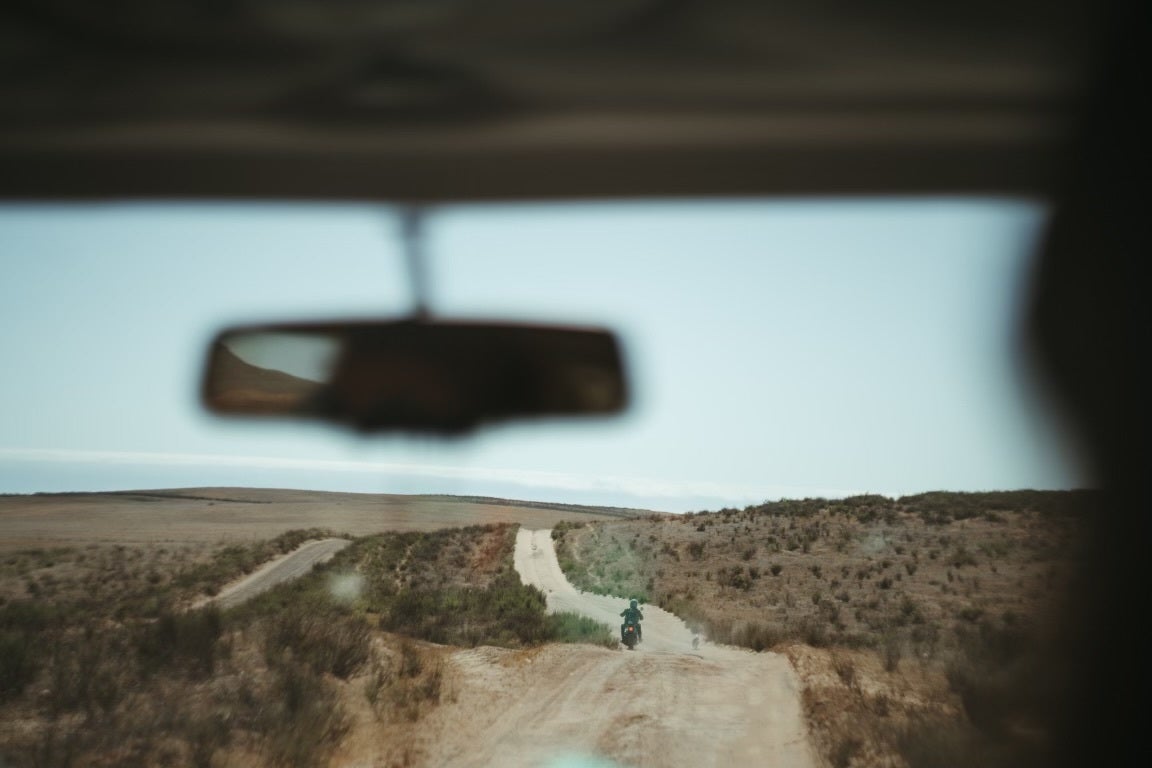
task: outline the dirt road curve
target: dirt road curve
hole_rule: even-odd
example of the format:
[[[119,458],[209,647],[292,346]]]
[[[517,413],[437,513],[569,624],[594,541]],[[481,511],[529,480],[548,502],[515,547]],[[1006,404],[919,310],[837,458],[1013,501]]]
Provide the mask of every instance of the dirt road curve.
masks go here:
[[[531,531],[521,528],[518,533],[515,560],[515,566],[523,582],[537,587],[546,594],[549,612],[574,612],[588,616],[609,626],[618,628],[622,620],[619,613],[628,605],[627,597],[610,597],[577,591],[567,580],[559,566],[549,530]],[[669,652],[690,653],[710,657],[721,650],[701,640],[699,648],[693,649],[694,635],[678,617],[656,606],[641,606],[644,617],[642,624],[644,642],[636,648],[636,652]]]
[[[306,543],[284,556],[274,559],[244,578],[225,587],[211,601],[223,608],[228,608],[241,603],[282,582],[297,578],[311,570],[313,566],[329,559],[337,552],[352,542],[348,539],[330,538]]]
[[[620,766],[702,767],[709,766],[777,766],[781,768],[810,768],[817,764],[807,739],[795,674],[785,658],[704,643],[693,650],[693,635],[677,617],[652,606],[645,606],[644,641],[634,652],[585,646],[550,645],[524,662],[512,663],[513,657],[500,649],[482,648],[454,654],[454,665],[461,679],[456,703],[438,712],[451,723],[432,746],[429,764],[472,767],[557,768]],[[556,560],[549,531],[519,531],[515,563],[523,581],[545,590],[550,611],[577,611],[617,628],[626,601],[578,592],[565,580]]]

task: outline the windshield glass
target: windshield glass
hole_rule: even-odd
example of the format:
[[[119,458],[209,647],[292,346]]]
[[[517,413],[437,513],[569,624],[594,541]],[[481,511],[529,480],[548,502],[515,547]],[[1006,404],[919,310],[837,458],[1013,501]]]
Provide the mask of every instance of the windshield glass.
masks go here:
[[[995,199],[855,200],[445,206],[426,211],[428,302],[434,317],[604,326],[620,333],[634,403],[625,417],[503,425],[464,440],[359,435],[310,423],[231,421],[206,415],[196,392],[210,339],[226,324],[406,316],[413,308],[397,208],[365,205],[160,204],[9,206],[0,209],[0,360],[0,630],[3,721],[0,755],[14,764],[333,765],[693,765],[745,763],[775,748],[790,766],[912,755],[942,729],[964,747],[1017,756],[1036,746],[999,728],[1032,717],[1032,698],[974,714],[968,705],[1036,648],[1068,566],[1086,476],[1031,377],[1021,328],[1032,262],[1047,211],[1039,202]],[[648,680],[646,698],[620,700],[631,676]],[[767,702],[784,714],[772,728],[756,719]],[[626,650],[647,651],[643,668],[622,665]],[[318,346],[301,365],[320,366],[332,351]],[[631,597],[643,615],[632,637]]]
[[[353,317],[401,317],[412,304],[394,211],[367,206],[87,206],[7,209],[1,219],[6,264],[4,358],[11,373],[0,381],[5,407],[0,481],[9,493],[201,485],[296,485],[329,490],[458,493],[615,503],[674,512],[787,497],[1077,486],[1080,480],[1037,410],[1019,328],[1033,249],[1045,213],[1027,201],[758,202],[445,208],[428,215],[431,310],[439,316],[601,324],[622,334],[636,405],[626,419],[500,428],[463,443],[431,443],[403,438],[364,441],[308,426],[232,424],[204,417],[194,394],[211,334],[229,323]]]

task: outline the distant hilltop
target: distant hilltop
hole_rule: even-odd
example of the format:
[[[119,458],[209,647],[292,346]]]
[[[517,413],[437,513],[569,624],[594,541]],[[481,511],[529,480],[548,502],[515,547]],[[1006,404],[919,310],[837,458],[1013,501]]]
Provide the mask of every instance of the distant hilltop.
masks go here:
[[[383,503],[395,503],[403,501],[428,501],[521,507],[624,517],[637,517],[662,513],[648,509],[501,498],[497,497],[443,494],[392,494],[292,489],[279,489],[247,487],[205,487],[200,488],[144,489],[129,489],[113,491],[87,491],[39,492],[28,494],[0,494],[0,496],[67,497],[117,497],[142,500],[169,499],[181,499],[229,503],[268,504],[286,501],[315,501],[330,500],[342,497],[353,497],[358,501],[377,499]]]
[[[654,514],[668,514],[654,510],[613,506],[600,506],[541,501],[535,501],[492,497],[442,494],[425,494],[418,497],[424,499],[466,503],[524,507],[562,511],[581,512],[628,517],[639,517]]]

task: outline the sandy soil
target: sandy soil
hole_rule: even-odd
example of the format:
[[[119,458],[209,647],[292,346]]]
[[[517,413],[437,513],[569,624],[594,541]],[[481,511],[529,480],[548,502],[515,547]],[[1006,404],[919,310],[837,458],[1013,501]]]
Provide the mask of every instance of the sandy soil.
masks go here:
[[[817,765],[803,719],[797,679],[787,659],[774,654],[760,654],[701,642],[694,650],[693,633],[675,616],[651,606],[645,608],[645,640],[634,653],[587,646],[551,645],[530,654],[483,647],[453,654],[456,702],[442,706],[426,723],[438,735],[425,746],[428,765],[453,766],[564,767],[605,765],[687,767],[746,765],[806,768]],[[580,593],[569,585],[558,566],[549,531],[520,529],[515,560],[521,579],[546,591],[550,611],[577,611],[617,628],[625,600]]]

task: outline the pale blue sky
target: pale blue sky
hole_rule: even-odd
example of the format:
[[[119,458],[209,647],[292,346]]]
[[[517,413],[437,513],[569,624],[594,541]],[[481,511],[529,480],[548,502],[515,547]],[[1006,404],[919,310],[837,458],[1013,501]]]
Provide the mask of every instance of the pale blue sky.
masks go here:
[[[432,308],[441,315],[602,324],[620,331],[636,388],[635,408],[622,420],[501,427],[460,442],[394,437],[369,439],[315,425],[229,423],[203,414],[195,399],[205,345],[220,326],[243,322],[402,314],[411,307],[393,208],[362,205],[136,205],[0,206],[0,492],[248,485],[390,492],[439,492],[617,504],[680,511],[789,497],[1082,486],[1085,481],[1022,376],[1019,324],[1025,285],[1045,213],[1038,204],[1005,200],[840,200],[462,206],[432,210],[427,223]]]

